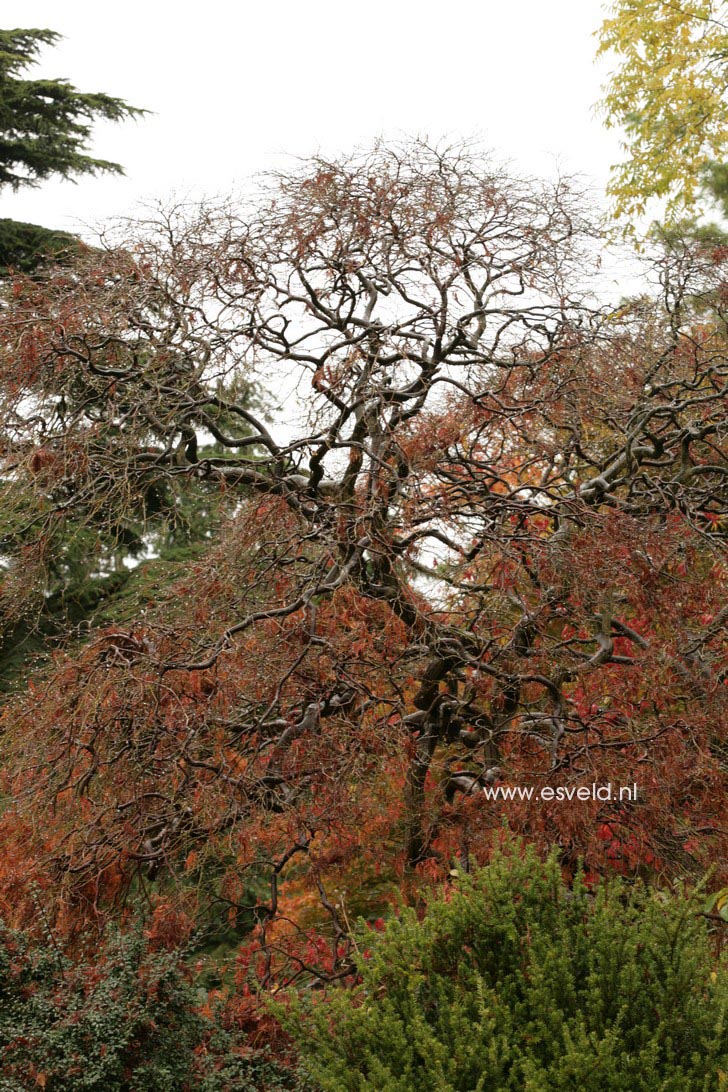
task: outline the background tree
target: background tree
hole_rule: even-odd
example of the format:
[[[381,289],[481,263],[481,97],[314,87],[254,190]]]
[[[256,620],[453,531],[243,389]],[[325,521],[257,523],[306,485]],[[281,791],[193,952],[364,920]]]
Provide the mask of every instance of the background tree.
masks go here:
[[[92,157],[87,152],[93,121],[100,118],[115,121],[141,116],[145,112],[119,99],[100,93],[83,93],[65,79],[26,79],[23,74],[36,60],[42,46],[55,44],[61,36],[50,30],[17,29],[0,31],[0,185],[17,189],[23,186],[35,186],[53,175],[71,179],[84,174],[124,173],[119,163]],[[34,225],[3,219],[0,223],[0,267],[30,269],[46,254],[63,252],[74,242],[73,236]]]
[[[609,80],[601,107],[607,127],[619,126],[624,132],[625,161],[614,167],[608,189],[618,214],[630,217],[642,215],[650,198],[664,198],[669,219],[693,210],[712,163],[724,161],[728,142],[728,9],[722,0],[617,0],[600,30],[598,54],[616,53],[620,64]]]
[[[563,867],[612,868],[631,875],[697,871],[725,845],[725,649],[726,381],[726,251],[687,240],[652,256],[652,293],[619,311],[595,303],[586,279],[596,236],[572,187],[512,178],[465,148],[439,149],[416,143],[334,161],[318,159],[276,179],[248,210],[204,207],[194,218],[182,209],[140,229],[139,240],[8,286],[0,336],[4,441],[3,502],[12,522],[4,547],[4,609],[21,614],[41,594],[67,526],[109,532],[137,515],[150,491],[200,484],[234,500],[231,518],[181,579],[125,624],[95,630],[6,706],[6,789],[17,804],[2,817],[8,862],[20,846],[37,864],[5,882],[7,904],[21,907],[31,878],[47,890],[52,914],[103,915],[124,892],[162,894],[194,918],[201,906],[257,925],[254,945],[239,973],[249,989],[314,973],[335,979],[353,971],[343,891],[357,890],[360,910],[369,914],[395,891],[486,859],[503,818],[541,844],[557,845]],[[639,782],[639,801],[493,802],[484,790],[501,780],[535,786]],[[284,433],[238,396],[261,373],[297,384],[300,426]],[[221,447],[216,455],[200,451],[209,436]],[[318,907],[294,910],[305,893]]]

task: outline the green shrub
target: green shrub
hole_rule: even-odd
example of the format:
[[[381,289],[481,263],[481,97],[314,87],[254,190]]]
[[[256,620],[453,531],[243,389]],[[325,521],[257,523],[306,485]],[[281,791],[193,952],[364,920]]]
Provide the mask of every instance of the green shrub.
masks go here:
[[[453,891],[430,906],[421,923],[411,910],[391,922],[382,935],[363,939],[370,949],[358,959],[363,985],[313,1005],[295,1004],[286,1021],[300,1047],[307,1070],[325,1092],[494,1092],[506,1089],[521,1092],[686,1092],[726,1088],[728,986],[725,965],[715,968],[707,927],[693,899],[614,882],[602,883],[593,896],[579,877],[571,888],[564,883],[555,854],[543,865],[534,854],[512,846],[474,877],[462,876]]]
[[[204,1017],[199,1011],[200,995],[184,966],[179,952],[152,952],[140,931],[113,937],[87,962],[69,960],[52,942],[38,943],[19,931],[11,931],[0,923],[0,1092],[24,1092],[27,1088],[49,1092],[194,1092],[276,1092],[297,1087],[293,1075],[258,1051],[251,1051],[243,1037],[224,1027],[221,1010]]]

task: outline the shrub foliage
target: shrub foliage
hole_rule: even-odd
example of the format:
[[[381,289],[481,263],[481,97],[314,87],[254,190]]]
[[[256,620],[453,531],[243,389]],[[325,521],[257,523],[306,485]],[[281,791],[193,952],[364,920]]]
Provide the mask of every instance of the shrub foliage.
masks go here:
[[[359,953],[360,988],[335,995],[329,1004],[297,1005],[289,1019],[311,1073],[326,1092],[466,1092],[501,1090],[608,1092],[682,1092],[720,1088],[728,1062],[727,981],[723,966],[715,970],[708,930],[693,898],[615,882],[602,883],[593,894],[581,876],[571,886],[564,882],[555,853],[543,864],[531,849],[523,854],[512,847],[474,876],[460,875],[454,889],[430,906],[422,921],[408,909]]]
[[[4,1092],[22,1092],[28,1088],[57,1092],[177,1092],[274,1092],[295,1087],[295,1077],[260,1053],[241,1046],[234,1028],[226,1027],[220,1007],[204,1003],[178,951],[154,951],[140,930],[110,937],[92,961],[72,960],[60,952],[50,934],[45,943],[0,924],[0,1089]]]

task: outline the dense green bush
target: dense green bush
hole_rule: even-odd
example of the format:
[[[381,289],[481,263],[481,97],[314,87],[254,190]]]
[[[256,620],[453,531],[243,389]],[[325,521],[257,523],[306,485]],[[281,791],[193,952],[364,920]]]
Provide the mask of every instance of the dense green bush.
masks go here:
[[[28,1089],[43,1089],[47,1092],[149,1092],[273,1092],[296,1087],[294,1076],[258,1052],[252,1052],[220,1021],[220,1013],[202,1017],[200,997],[177,952],[152,952],[140,932],[113,937],[97,954],[93,964],[70,960],[49,940],[44,945],[0,924],[0,1092],[23,1092]]]
[[[286,1022],[299,1044],[307,1069],[325,1092],[467,1092],[507,1090],[522,1092],[687,1092],[725,1088],[724,1070],[728,1070],[728,983],[724,964],[716,969],[706,925],[693,899],[613,882],[602,884],[593,896],[579,878],[571,888],[565,884],[555,855],[543,865],[534,854],[511,847],[475,877],[461,876],[452,892],[430,906],[421,923],[411,910],[391,922],[381,936],[367,937],[359,962],[363,985],[312,1006],[295,1005]]]

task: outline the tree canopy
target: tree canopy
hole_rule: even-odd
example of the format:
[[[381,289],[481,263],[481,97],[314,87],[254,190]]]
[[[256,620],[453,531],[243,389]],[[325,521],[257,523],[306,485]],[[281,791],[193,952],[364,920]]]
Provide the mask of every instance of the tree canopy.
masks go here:
[[[614,200],[616,213],[628,218],[644,214],[649,198],[666,198],[668,217],[680,216],[694,209],[711,163],[724,160],[728,146],[728,9],[722,0],[616,0],[599,33],[599,54],[616,53],[618,64],[607,85],[601,107],[607,126],[622,128],[625,160],[614,167],[608,191]]]
[[[216,972],[234,1024],[275,1036],[258,1000],[267,990],[355,981],[356,915],[375,921],[401,899],[425,900],[432,885],[488,862],[505,824],[555,856],[567,877],[617,872],[632,879],[696,878],[726,855],[726,427],[728,249],[675,231],[644,257],[644,294],[617,307],[599,295],[599,232],[575,183],[520,178],[466,146],[435,146],[415,140],[333,159],[318,157],[272,176],[242,205],[173,206],[66,262],[4,283],[0,310],[1,536],[0,610],[6,638],[39,619],[80,558],[89,589],[109,578],[115,552],[133,537],[157,553],[163,519],[190,511],[199,528],[196,555],[158,581],[134,583],[122,612],[60,626],[50,660],[21,674],[3,709],[0,913],[11,927],[40,916],[67,945],[143,906],[151,937],[200,945],[200,932],[235,955]],[[286,420],[247,396],[262,382],[291,392]]]
[[[2,601],[8,620],[38,608],[67,532],[110,537],[142,515],[152,494],[198,482],[239,497],[235,515],[194,571],[123,631],[97,632],[78,655],[59,659],[54,687],[24,694],[8,713],[33,769],[32,788],[58,803],[67,874],[179,867],[193,845],[241,837],[254,815],[271,815],[282,853],[318,838],[355,844],[368,829],[351,821],[388,798],[393,853],[412,868],[488,842],[491,810],[481,789],[501,776],[548,784],[561,777],[632,781],[638,755],[645,757],[645,798],[637,809],[590,807],[585,814],[524,804],[511,808],[511,819],[557,833],[566,859],[608,857],[628,868],[710,854],[718,843],[725,668],[720,645],[725,574],[721,554],[726,506],[724,256],[687,243],[654,259],[657,293],[617,312],[591,303],[582,279],[593,231],[567,184],[539,185],[491,170],[466,149],[446,152],[416,144],[342,161],[318,160],[280,178],[248,215],[224,207],[169,216],[124,250],[93,254],[38,281],[15,279],[2,313],[5,564]],[[276,370],[297,380],[302,428],[285,438],[238,399],[239,385]],[[203,438],[214,437],[222,453],[201,455]],[[71,817],[80,791],[84,818]]]
[[[145,112],[107,94],[81,92],[65,79],[25,79],[21,74],[35,62],[42,46],[56,43],[60,36],[51,30],[0,30],[0,184],[16,188],[27,185],[33,186],[53,175],[72,178],[78,175],[103,172],[122,173],[124,169],[117,163],[87,155],[87,148],[93,121],[100,118],[115,121],[141,115]]]
[[[120,164],[91,156],[88,147],[94,121],[101,119],[117,121],[140,116],[146,111],[131,106],[121,99],[101,93],[82,92],[65,79],[27,79],[24,72],[35,63],[43,46],[55,44],[61,36],[48,29],[0,30],[0,185],[16,189],[25,186],[36,186],[53,175],[72,180],[85,174],[124,173]],[[55,253],[68,247],[73,238],[64,233],[9,220],[0,220],[0,266],[30,269],[47,252]]]

